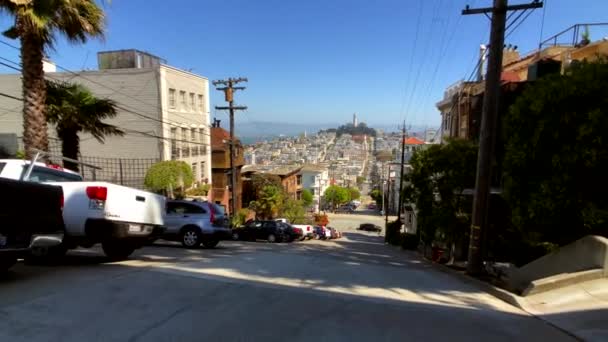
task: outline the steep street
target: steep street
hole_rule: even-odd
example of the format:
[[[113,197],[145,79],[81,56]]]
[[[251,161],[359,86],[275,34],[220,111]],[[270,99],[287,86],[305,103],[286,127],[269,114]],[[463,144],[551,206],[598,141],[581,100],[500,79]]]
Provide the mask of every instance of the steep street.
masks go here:
[[[439,271],[416,256],[385,245],[381,237],[348,229],[341,240],[278,244],[243,242],[225,242],[215,250],[186,250],[175,244],[163,242],[140,250],[128,261],[109,264],[99,251],[82,250],[71,252],[59,266],[17,266],[0,283],[0,341],[199,341],[203,340],[346,341],[444,340],[455,341],[487,340],[498,341],[529,340],[564,341],[570,339],[567,335],[458,279]],[[354,215],[349,218],[333,217],[337,227],[376,219],[381,216]]]

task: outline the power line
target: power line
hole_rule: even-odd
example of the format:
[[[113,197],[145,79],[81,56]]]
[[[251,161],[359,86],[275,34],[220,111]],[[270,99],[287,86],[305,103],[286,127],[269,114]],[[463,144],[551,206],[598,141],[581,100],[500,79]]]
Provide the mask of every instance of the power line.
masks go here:
[[[24,101],[23,99],[12,95],[7,94],[0,92],[0,96],[2,96],[8,98],[9,98],[20,101]]]

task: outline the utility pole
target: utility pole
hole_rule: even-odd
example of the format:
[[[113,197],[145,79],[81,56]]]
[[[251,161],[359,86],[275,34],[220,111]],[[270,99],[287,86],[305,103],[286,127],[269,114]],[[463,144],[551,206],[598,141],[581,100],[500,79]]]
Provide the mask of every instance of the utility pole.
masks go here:
[[[508,12],[538,8],[542,7],[542,2],[535,0],[531,3],[518,5],[508,6],[508,0],[494,0],[493,7],[489,8],[470,9],[468,5],[462,12],[463,15],[482,14],[487,15],[491,13],[491,26],[490,43],[481,122],[477,168],[469,246],[468,256],[467,273],[474,275],[482,273],[482,255],[482,239],[488,228],[487,212],[488,212],[492,172],[492,157],[494,150],[497,125],[496,127],[498,111],[498,100],[500,89],[505,30]]]
[[[230,78],[227,80],[217,80],[212,82],[214,86],[224,85],[224,87],[218,88],[216,89],[225,93],[225,101],[228,102],[229,106],[225,107],[218,106],[214,107],[218,110],[229,110],[230,128],[230,140],[229,144],[230,154],[230,162],[231,176],[230,180],[231,196],[230,214],[232,218],[236,213],[236,206],[237,198],[236,194],[237,190],[236,170],[235,163],[235,149],[234,126],[234,112],[237,110],[246,110],[247,106],[234,106],[234,99],[233,95],[235,90],[244,90],[246,87],[236,87],[233,85],[243,82],[248,82],[247,78]]]
[[[404,172],[404,168],[405,160],[404,162],[405,152],[405,148],[406,130],[405,121],[403,122],[402,133],[401,155],[400,174],[399,197],[399,199],[398,204],[399,202],[398,211],[398,220],[401,224],[401,213],[403,206],[403,196],[402,191],[403,193]]]
[[[387,191],[387,195],[385,213],[385,242],[388,242],[388,238],[387,234],[388,228],[388,221],[390,205],[390,174],[391,176],[390,164],[387,164],[388,168],[387,180],[386,183]]]

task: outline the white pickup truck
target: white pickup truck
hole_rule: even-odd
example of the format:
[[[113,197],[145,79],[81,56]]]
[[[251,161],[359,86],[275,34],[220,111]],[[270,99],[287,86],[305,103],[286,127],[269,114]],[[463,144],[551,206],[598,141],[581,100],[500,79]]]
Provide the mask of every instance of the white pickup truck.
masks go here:
[[[302,236],[299,240],[312,239],[314,232],[314,227],[311,225],[291,224],[288,219],[284,218],[276,218],[275,221],[289,224],[294,227],[302,230]]]
[[[64,201],[63,216],[65,224],[65,232],[62,246],[48,251],[53,254],[62,254],[69,249],[80,247],[90,248],[97,243],[101,243],[104,253],[113,260],[125,259],[135,250],[161,234],[164,228],[165,197],[148,192],[105,182],[86,182],[78,173],[55,166],[37,162],[35,157],[32,165],[31,161],[11,159],[1,160],[0,177],[18,180],[25,180],[60,186],[63,190]]]

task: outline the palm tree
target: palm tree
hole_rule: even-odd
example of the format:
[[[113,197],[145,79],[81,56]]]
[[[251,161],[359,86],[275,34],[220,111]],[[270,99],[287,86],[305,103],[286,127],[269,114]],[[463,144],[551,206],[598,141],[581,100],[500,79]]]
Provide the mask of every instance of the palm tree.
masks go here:
[[[123,136],[124,132],[115,126],[103,122],[102,120],[116,117],[116,103],[109,99],[101,99],[96,97],[85,87],[79,84],[61,84],[48,81],[46,85],[47,93],[46,101],[47,109],[46,116],[48,122],[55,125],[58,137],[62,140],[62,156],[77,160],[80,150],[80,141],[78,133],[83,132],[90,134],[101,143],[104,143],[105,137],[110,135]],[[64,167],[78,171],[78,164],[65,160]]]
[[[72,43],[85,43],[89,37],[103,37],[105,18],[103,10],[98,6],[94,0],[0,0],[0,11],[7,12],[14,17],[14,24],[2,34],[12,39],[20,39],[21,45],[23,96],[24,101],[23,112],[23,139],[27,158],[31,156],[33,148],[44,150],[48,150],[48,136],[45,112],[46,85],[44,80],[43,63],[44,54],[46,49],[52,49],[58,35],[63,35]]]

